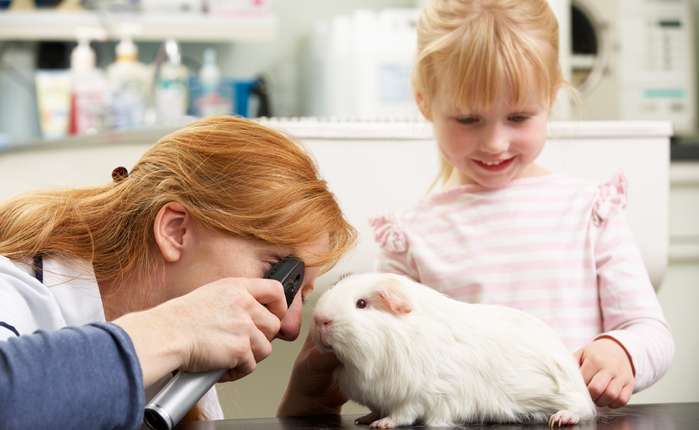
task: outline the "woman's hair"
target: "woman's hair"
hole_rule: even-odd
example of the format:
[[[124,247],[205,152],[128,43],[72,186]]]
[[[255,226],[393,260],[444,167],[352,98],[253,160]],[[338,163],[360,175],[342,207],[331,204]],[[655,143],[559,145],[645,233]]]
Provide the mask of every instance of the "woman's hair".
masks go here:
[[[546,0],[429,0],[422,12],[417,25],[417,57],[413,77],[413,90],[423,98],[421,104],[424,112],[430,117],[432,100],[437,96],[447,96],[452,107],[479,110],[487,110],[496,97],[511,97],[511,103],[518,106],[528,103],[533,93],[549,109],[553,103],[558,90],[564,82],[559,63],[559,29],[557,20]],[[442,158],[441,180],[446,180],[454,169]],[[509,94],[503,94],[503,89],[509,89]]]
[[[330,245],[328,252],[314,257],[306,264],[330,267],[354,242],[357,233],[344,217],[335,198],[319,175],[316,166],[304,149],[285,135],[254,122],[234,117],[215,117],[195,122],[164,137],[146,152],[126,177],[113,183],[97,187],[27,194],[0,205],[0,255],[15,259],[29,258],[35,255],[74,257],[91,261],[98,281],[119,282],[129,273],[140,277],[157,267],[157,248],[154,240],[153,225],[158,212],[167,202],[177,202],[186,207],[194,218],[206,226],[236,236],[294,249],[316,241],[327,233]]]

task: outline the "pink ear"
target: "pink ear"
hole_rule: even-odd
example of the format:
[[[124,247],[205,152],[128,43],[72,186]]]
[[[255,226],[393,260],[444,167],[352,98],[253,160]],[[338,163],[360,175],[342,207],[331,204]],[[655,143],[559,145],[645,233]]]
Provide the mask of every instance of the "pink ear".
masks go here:
[[[402,315],[410,313],[412,310],[412,306],[403,291],[401,291],[400,287],[392,281],[381,286],[375,294],[373,298],[375,299],[377,307],[395,315]]]

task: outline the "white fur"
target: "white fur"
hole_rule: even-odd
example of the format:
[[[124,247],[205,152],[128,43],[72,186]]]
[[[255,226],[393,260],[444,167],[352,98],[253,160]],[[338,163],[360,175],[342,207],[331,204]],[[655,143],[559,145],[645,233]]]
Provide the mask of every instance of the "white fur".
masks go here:
[[[336,374],[340,388],[351,399],[370,408],[375,418],[387,418],[380,422],[374,420],[373,427],[409,425],[419,420],[430,426],[450,426],[465,423],[496,422],[500,423],[547,422],[551,416],[563,411],[581,419],[593,418],[596,411],[575,360],[552,329],[536,318],[518,310],[502,306],[473,304],[456,301],[428,287],[398,275],[371,273],[351,276],[341,281],[321,297],[314,311],[314,316],[333,320],[327,330],[321,331],[317,325],[312,326],[312,336],[321,347],[332,349],[343,364]],[[370,298],[388,282],[395,284],[399,292],[405,296],[412,310],[404,314],[395,314],[379,308]],[[355,304],[359,298],[369,299],[369,306],[360,310]]]

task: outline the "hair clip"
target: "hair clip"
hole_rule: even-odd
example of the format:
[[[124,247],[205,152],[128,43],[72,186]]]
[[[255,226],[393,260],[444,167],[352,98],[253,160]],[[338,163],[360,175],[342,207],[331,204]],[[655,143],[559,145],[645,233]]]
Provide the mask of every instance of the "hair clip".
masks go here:
[[[128,177],[129,174],[127,169],[126,168],[122,166],[117,166],[119,167],[114,168],[111,175],[114,182],[119,182],[124,179]]]

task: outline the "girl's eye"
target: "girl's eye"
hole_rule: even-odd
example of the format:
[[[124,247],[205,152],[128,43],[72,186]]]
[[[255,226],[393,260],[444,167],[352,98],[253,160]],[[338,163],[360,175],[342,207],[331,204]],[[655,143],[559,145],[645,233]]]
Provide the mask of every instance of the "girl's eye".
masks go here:
[[[524,115],[512,115],[514,116],[510,116],[509,119],[510,121],[516,123],[520,123],[524,122],[529,119],[529,117]]]
[[[479,118],[475,116],[467,116],[465,117],[457,117],[456,119],[460,124],[469,125],[475,124],[479,122]]]
[[[357,308],[362,309],[366,308],[367,304],[366,300],[361,298],[357,300],[356,305]]]

